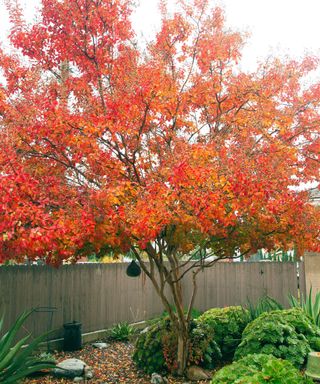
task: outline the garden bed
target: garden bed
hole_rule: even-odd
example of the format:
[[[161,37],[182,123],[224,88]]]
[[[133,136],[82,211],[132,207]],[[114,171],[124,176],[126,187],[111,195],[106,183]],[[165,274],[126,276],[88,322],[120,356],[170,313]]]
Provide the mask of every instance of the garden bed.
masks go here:
[[[94,378],[88,381],[88,383],[123,384],[121,383],[144,384],[150,384],[150,376],[136,369],[131,357],[133,352],[133,345],[129,343],[119,342],[111,342],[107,348],[101,350],[93,347],[89,344],[84,346],[82,350],[74,352],[59,352],[54,354],[54,358],[59,362],[68,358],[77,358],[82,360],[93,368],[94,374]],[[68,383],[72,383],[73,379],[66,379],[56,378],[50,375],[34,378],[29,378],[23,381],[26,384],[31,384]],[[168,376],[169,382],[171,384],[185,383],[187,379],[180,379]],[[200,384],[206,384],[210,381],[199,381]]]

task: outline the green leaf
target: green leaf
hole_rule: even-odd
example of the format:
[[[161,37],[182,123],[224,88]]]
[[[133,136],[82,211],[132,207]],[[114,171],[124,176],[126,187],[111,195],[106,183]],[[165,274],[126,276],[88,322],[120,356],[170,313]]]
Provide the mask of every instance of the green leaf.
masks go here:
[[[11,347],[13,341],[16,335],[20,329],[22,325],[27,318],[33,312],[31,311],[27,311],[25,312],[19,316],[12,328],[6,333],[0,341],[0,361],[5,357]]]
[[[11,376],[4,381],[5,384],[7,384],[16,383],[18,379],[19,380],[33,373],[38,372],[42,370],[49,369],[51,369],[55,367],[55,364],[51,363],[40,363],[42,362],[39,363],[34,365],[27,368],[22,371]]]
[[[16,354],[20,352],[22,346],[26,343],[30,336],[28,335],[21,339],[15,346],[11,348],[7,354],[0,362],[0,372],[6,368],[10,363],[10,361],[14,358]]]
[[[30,338],[30,334],[24,337],[14,344],[14,339],[21,328],[24,322],[33,311],[26,311],[20,315],[16,321],[6,334],[0,339],[0,382],[7,383],[15,383],[29,374],[40,370],[53,368],[55,365],[54,361],[50,361],[35,357],[32,355],[36,347],[38,347],[39,343],[47,337],[48,333],[37,337],[25,347]],[[3,326],[3,318],[1,319],[0,328]]]

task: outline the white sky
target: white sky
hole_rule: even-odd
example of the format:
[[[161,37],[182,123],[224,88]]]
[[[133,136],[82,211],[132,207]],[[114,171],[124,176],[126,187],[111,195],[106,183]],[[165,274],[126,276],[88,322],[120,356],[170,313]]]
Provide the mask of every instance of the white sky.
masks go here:
[[[233,29],[250,32],[251,36],[243,52],[243,58],[242,65],[244,69],[254,69],[257,60],[272,54],[277,55],[287,54],[295,57],[299,57],[307,53],[312,53],[320,56],[320,24],[319,20],[320,10],[320,0],[211,0],[215,4],[223,6],[226,11],[227,25]],[[159,20],[157,9],[158,0],[140,0],[140,5],[134,17],[134,24],[139,33],[143,33],[146,37],[156,30]],[[0,0],[0,40],[4,41],[9,28],[8,16],[4,4],[4,0]],[[25,7],[28,18],[31,21],[36,8],[41,0],[20,0]],[[168,0],[173,4],[175,0]]]

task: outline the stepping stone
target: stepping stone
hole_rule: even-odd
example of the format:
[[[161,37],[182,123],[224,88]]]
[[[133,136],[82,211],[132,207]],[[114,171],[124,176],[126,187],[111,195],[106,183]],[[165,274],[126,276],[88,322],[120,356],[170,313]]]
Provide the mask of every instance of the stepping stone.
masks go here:
[[[63,361],[58,364],[57,365],[53,372],[54,375],[58,377],[62,377],[73,378],[83,376],[86,365],[83,361],[78,359],[72,358]]]

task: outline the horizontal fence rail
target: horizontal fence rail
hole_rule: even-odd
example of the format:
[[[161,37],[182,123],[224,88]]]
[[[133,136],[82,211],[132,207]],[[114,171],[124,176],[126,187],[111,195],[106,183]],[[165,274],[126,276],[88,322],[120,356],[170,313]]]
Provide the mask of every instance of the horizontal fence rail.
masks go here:
[[[127,263],[103,264],[89,264],[64,265],[57,269],[47,266],[0,266],[0,308],[5,317],[4,329],[8,328],[22,311],[33,308],[37,308],[25,325],[25,330],[36,336],[50,329],[57,329],[52,338],[61,336],[64,323],[78,321],[82,323],[82,332],[89,332],[104,329],[122,321],[136,322],[148,319],[163,312],[163,306],[148,278],[142,273],[138,278],[131,278],[126,275]],[[244,304],[249,301],[254,302],[263,295],[270,295],[284,305],[288,304],[287,297],[289,293],[298,296],[298,263],[258,262],[236,263],[218,262],[214,267],[205,269],[198,276],[198,289],[194,307],[200,310],[205,310],[212,307],[221,307]],[[192,287],[191,276],[187,275],[183,282],[183,289],[186,303],[191,294]],[[301,262],[299,271],[303,271]]]

